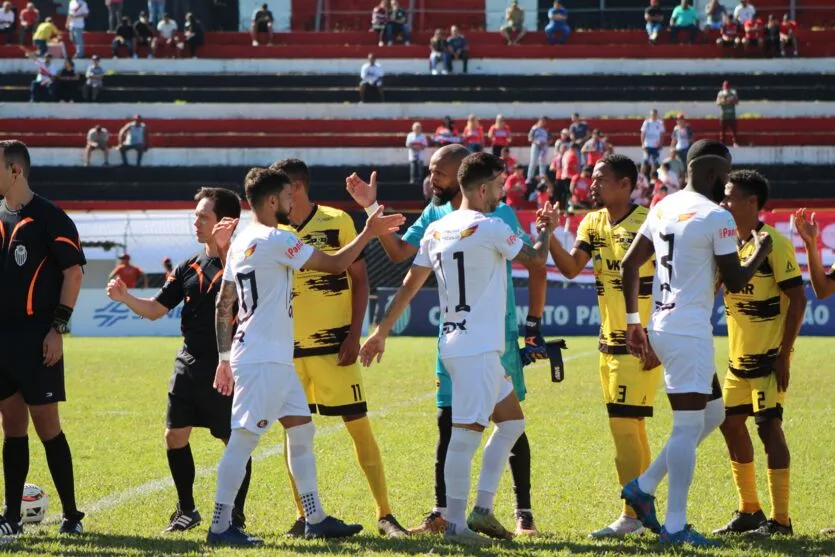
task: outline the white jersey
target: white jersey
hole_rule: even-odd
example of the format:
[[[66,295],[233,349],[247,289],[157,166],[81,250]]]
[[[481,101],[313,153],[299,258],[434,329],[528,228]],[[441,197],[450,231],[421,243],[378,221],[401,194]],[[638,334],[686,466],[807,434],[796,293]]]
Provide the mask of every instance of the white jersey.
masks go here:
[[[654,309],[649,326],[649,330],[696,337],[712,337],[711,315],[713,308],[717,265],[714,257],[737,253],[736,223],[730,213],[701,194],[687,190],[682,190],[665,198],[652,209],[639,232],[653,242],[657,264],[653,287]]]
[[[660,148],[662,137],[665,131],[663,120],[654,120],[646,119],[641,126],[641,132],[645,135],[644,140],[643,147],[656,148]]]
[[[439,342],[439,355],[443,358],[470,356],[495,351],[503,353],[505,342],[505,320],[507,281],[506,261],[515,258],[525,244],[503,220],[470,210],[457,210],[434,222],[427,228],[414,261],[414,265],[433,269],[437,278],[440,302],[443,313],[443,324]]]
[[[293,273],[304,265],[314,252],[314,248],[305,244],[292,232],[253,223],[240,233],[230,247],[222,280],[236,283],[238,301],[237,330],[232,344],[231,363],[234,368],[243,364],[280,363],[293,365],[294,333],[292,298]]]

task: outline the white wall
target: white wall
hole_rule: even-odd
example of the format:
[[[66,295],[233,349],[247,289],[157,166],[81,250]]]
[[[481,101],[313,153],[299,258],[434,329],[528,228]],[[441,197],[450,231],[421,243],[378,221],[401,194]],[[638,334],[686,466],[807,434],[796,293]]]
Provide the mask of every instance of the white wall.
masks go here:
[[[506,9],[509,5],[509,0],[485,0],[486,29],[492,31],[498,30],[504,25],[505,21],[504,15]],[[525,20],[524,25],[526,30],[533,31],[537,30],[537,0],[519,0],[519,5],[525,12]]]
[[[278,32],[290,30],[291,22],[291,0],[266,0],[269,8],[272,11],[274,19],[274,31]],[[251,27],[251,17],[255,10],[259,8],[266,1],[264,0],[239,0],[239,19],[241,31],[249,31]],[[313,0],[307,0],[312,2]]]

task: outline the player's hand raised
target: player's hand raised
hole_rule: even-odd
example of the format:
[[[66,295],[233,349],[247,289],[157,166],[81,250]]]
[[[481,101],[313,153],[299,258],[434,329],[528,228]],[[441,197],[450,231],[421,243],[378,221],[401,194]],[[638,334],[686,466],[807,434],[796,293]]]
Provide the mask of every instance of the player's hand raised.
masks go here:
[[[647,353],[649,349],[649,345],[646,333],[642,325],[638,324],[629,324],[627,327],[627,332],[626,341],[628,352],[643,362],[647,362]]]
[[[773,239],[768,233],[763,231],[753,234],[753,240],[756,252],[763,252],[767,255],[771,252],[773,245]]]
[[[230,362],[221,360],[218,364],[215,377],[213,384],[214,388],[221,394],[225,396],[230,396],[233,394],[234,386],[234,379],[231,368]]]
[[[217,248],[222,251],[227,251],[231,241],[231,238],[239,222],[239,219],[234,219],[229,217],[225,217],[213,227],[212,233],[212,237]]]
[[[369,367],[376,357],[376,361],[379,363],[385,350],[386,336],[382,335],[379,330],[375,330],[375,332],[369,337],[367,339],[360,349],[359,354],[360,361],[364,367]]]
[[[127,295],[128,291],[127,287],[123,280],[119,277],[115,277],[109,281],[106,287],[106,294],[111,300],[122,303]]]
[[[798,233],[806,245],[817,249],[817,240],[819,229],[816,219],[816,213],[812,212],[809,216],[807,209],[803,208],[794,213],[795,226]]]
[[[558,228],[560,216],[559,204],[558,202],[553,205],[548,201],[544,206],[536,211],[536,228],[540,230],[549,225],[552,230]]]
[[[365,225],[365,229],[369,231],[371,235],[375,237],[391,233],[397,232],[401,226],[405,223],[406,219],[402,214],[383,215],[384,206],[380,205],[368,218]]]
[[[366,208],[373,204],[377,198],[377,172],[373,171],[370,177],[370,182],[366,183],[355,172],[346,178],[346,189],[351,196],[361,207]]]

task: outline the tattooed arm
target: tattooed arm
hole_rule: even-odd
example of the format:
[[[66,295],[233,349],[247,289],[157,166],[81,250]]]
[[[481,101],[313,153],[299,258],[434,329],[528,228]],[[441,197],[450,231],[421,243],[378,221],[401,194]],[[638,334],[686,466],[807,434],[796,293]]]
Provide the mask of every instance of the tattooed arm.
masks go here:
[[[547,260],[549,249],[549,244],[552,233],[552,229],[550,223],[540,230],[536,242],[533,247],[524,244],[522,248],[513,260],[522,264],[527,267],[532,266],[539,266],[544,265]]]
[[[234,306],[237,299],[237,290],[234,282],[224,280],[221,284],[220,291],[216,301],[216,315],[215,319],[216,335],[219,357],[218,365],[214,382],[214,386],[221,394],[229,396],[233,393],[234,381],[230,363],[233,332],[233,316]]]

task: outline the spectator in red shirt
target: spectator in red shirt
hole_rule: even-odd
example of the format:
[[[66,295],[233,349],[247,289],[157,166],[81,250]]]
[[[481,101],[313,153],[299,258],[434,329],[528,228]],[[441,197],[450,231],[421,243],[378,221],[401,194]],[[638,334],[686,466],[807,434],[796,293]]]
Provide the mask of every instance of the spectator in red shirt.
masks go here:
[[[383,46],[390,40],[387,33],[389,18],[388,12],[389,10],[389,0],[382,0],[372,11],[371,24],[371,31],[377,33],[379,37],[378,46]]]
[[[786,47],[792,48],[792,56],[796,57],[798,54],[798,46],[796,34],[797,23],[789,18],[789,14],[784,14],[783,18],[780,24],[779,32],[780,38],[780,48],[781,56],[786,57]]]
[[[605,138],[600,130],[596,129],[592,132],[592,137],[582,146],[581,153],[585,159],[585,164],[592,167],[605,155],[606,145]]]
[[[585,166],[581,173],[572,178],[570,187],[571,199],[571,205],[570,210],[583,209],[591,208],[590,191],[593,166]]]
[[[553,185],[545,175],[542,182],[537,187],[535,197],[538,210],[542,208],[546,205],[544,204],[551,202],[553,195]]]
[[[522,164],[517,164],[512,174],[507,177],[504,188],[506,196],[506,204],[516,209],[522,208],[525,202],[525,195],[527,190],[525,172],[525,166]]]
[[[744,24],[744,35],[742,42],[743,47],[747,50],[751,48],[758,48],[761,46],[763,30],[763,23],[761,19],[755,16]]]
[[[463,134],[467,149],[472,153],[483,151],[484,141],[484,131],[475,115],[470,114],[468,118]]]
[[[656,194],[652,198],[650,205],[650,207],[654,207],[658,203],[667,196],[668,192],[667,186],[661,186]]]
[[[739,46],[741,42],[739,24],[733,19],[733,15],[729,13],[724,13],[723,22],[720,28],[720,36],[716,41],[717,45],[724,48],[735,48]]]
[[[503,147],[500,153],[500,157],[504,163],[505,167],[505,171],[508,175],[512,174],[517,165],[517,159],[511,155],[509,147]]]
[[[487,134],[492,143],[492,151],[495,156],[500,156],[504,148],[509,146],[511,142],[511,129],[505,122],[503,116],[501,114],[497,115],[494,123],[489,129]]]
[[[451,117],[446,116],[442,125],[438,126],[436,129],[432,139],[435,144],[439,146],[443,146],[462,142],[460,135]]]
[[[138,284],[140,277],[143,281],[143,288],[148,288],[148,280],[141,268],[134,266],[130,264],[130,255],[126,253],[119,257],[120,262],[109,275],[109,280],[117,276],[126,284],[128,288],[135,288]]]
[[[27,44],[26,39],[27,32],[30,38],[40,20],[40,15],[33,2],[29,2],[19,15],[19,43],[23,45]]]

